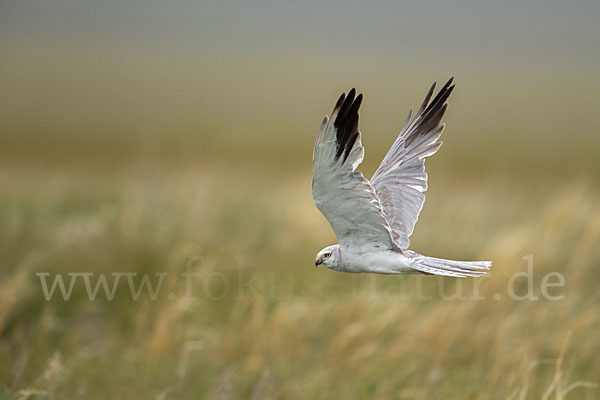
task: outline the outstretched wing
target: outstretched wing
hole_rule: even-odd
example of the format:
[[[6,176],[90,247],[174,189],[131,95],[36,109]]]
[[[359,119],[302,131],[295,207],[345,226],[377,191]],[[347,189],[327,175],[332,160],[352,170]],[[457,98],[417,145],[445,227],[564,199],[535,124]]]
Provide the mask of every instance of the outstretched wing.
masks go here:
[[[346,95],[341,95],[334,108],[330,118],[326,116],[321,125],[315,145],[313,156],[313,174],[312,191],[314,202],[330,223],[342,247],[353,247],[374,246],[391,249],[392,245],[391,230],[383,213],[379,198],[366,178],[355,170],[364,157],[364,149],[361,143],[361,135],[358,129],[359,116],[358,112],[362,99],[361,93],[355,99],[355,88]]]
[[[431,87],[414,119],[410,122],[412,109],[401,132],[370,181],[380,199],[384,214],[391,227],[393,240],[402,250],[407,250],[409,243],[409,237],[412,233],[425,200],[424,192],[427,188],[427,175],[425,171],[425,158],[432,155],[438,150],[442,143],[438,141],[443,131],[445,125],[440,122],[447,108],[446,101],[454,87],[452,77],[430,103],[429,101],[435,88],[435,82]]]

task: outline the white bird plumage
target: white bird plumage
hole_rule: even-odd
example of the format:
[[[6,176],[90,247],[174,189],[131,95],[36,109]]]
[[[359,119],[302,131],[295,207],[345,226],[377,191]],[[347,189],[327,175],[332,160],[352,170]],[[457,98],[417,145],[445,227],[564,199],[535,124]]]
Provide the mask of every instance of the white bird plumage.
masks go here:
[[[418,273],[459,277],[482,276],[491,265],[489,261],[472,262],[447,260],[423,256],[408,250],[409,240],[425,200],[424,192],[427,188],[427,175],[425,171],[425,158],[434,154],[442,144],[439,140],[445,126],[441,121],[447,106],[446,101],[454,88],[451,78],[430,103],[435,86],[434,82],[412,122],[410,113],[399,135],[370,181],[355,169],[363,161],[364,151],[358,126],[362,93],[355,97],[355,89],[341,95],[330,116],[324,118],[317,136],[313,154],[313,174],[312,193],[316,206],[328,220],[338,238],[339,244],[325,248],[318,253],[315,265],[324,265],[334,270],[350,272],[401,273]]]

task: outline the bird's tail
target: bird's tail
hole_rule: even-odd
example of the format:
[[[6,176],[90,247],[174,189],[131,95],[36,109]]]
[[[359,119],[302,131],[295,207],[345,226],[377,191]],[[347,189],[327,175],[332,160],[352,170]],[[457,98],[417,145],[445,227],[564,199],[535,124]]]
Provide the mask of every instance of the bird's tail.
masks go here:
[[[411,267],[423,273],[428,274],[458,277],[478,277],[483,276],[492,265],[492,261],[458,261],[435,258],[415,254]]]

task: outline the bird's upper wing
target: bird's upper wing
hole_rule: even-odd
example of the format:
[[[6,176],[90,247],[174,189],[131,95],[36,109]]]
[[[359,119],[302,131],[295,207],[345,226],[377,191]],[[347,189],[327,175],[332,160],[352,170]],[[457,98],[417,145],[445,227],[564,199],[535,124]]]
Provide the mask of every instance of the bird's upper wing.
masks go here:
[[[409,114],[402,130],[381,164],[371,179],[371,183],[380,199],[384,214],[391,227],[393,240],[398,247],[403,250],[407,249],[409,244],[409,237],[412,233],[425,200],[424,192],[427,188],[427,175],[425,171],[425,158],[434,154],[443,143],[438,141],[442,133],[445,125],[440,122],[447,107],[446,101],[454,87],[451,78],[431,102],[429,102],[435,88],[435,82],[431,88],[414,119],[410,122],[412,110]]]
[[[320,128],[315,145],[313,156],[313,171],[312,194],[316,205],[330,223],[342,247],[351,247],[374,246],[385,248],[392,248],[391,230],[383,213],[379,198],[367,179],[360,173],[354,171],[363,159],[364,151],[358,129],[359,109],[363,95],[356,96],[353,88],[346,97],[343,93],[335,106],[330,118],[325,117]]]

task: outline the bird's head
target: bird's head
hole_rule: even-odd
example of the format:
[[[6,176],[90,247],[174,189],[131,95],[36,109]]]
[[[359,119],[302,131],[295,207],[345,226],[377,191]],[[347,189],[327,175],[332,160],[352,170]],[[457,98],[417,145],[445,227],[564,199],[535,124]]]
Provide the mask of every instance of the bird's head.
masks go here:
[[[323,265],[329,268],[336,267],[339,265],[340,258],[339,245],[338,244],[327,247],[318,252],[315,262],[315,266]]]

